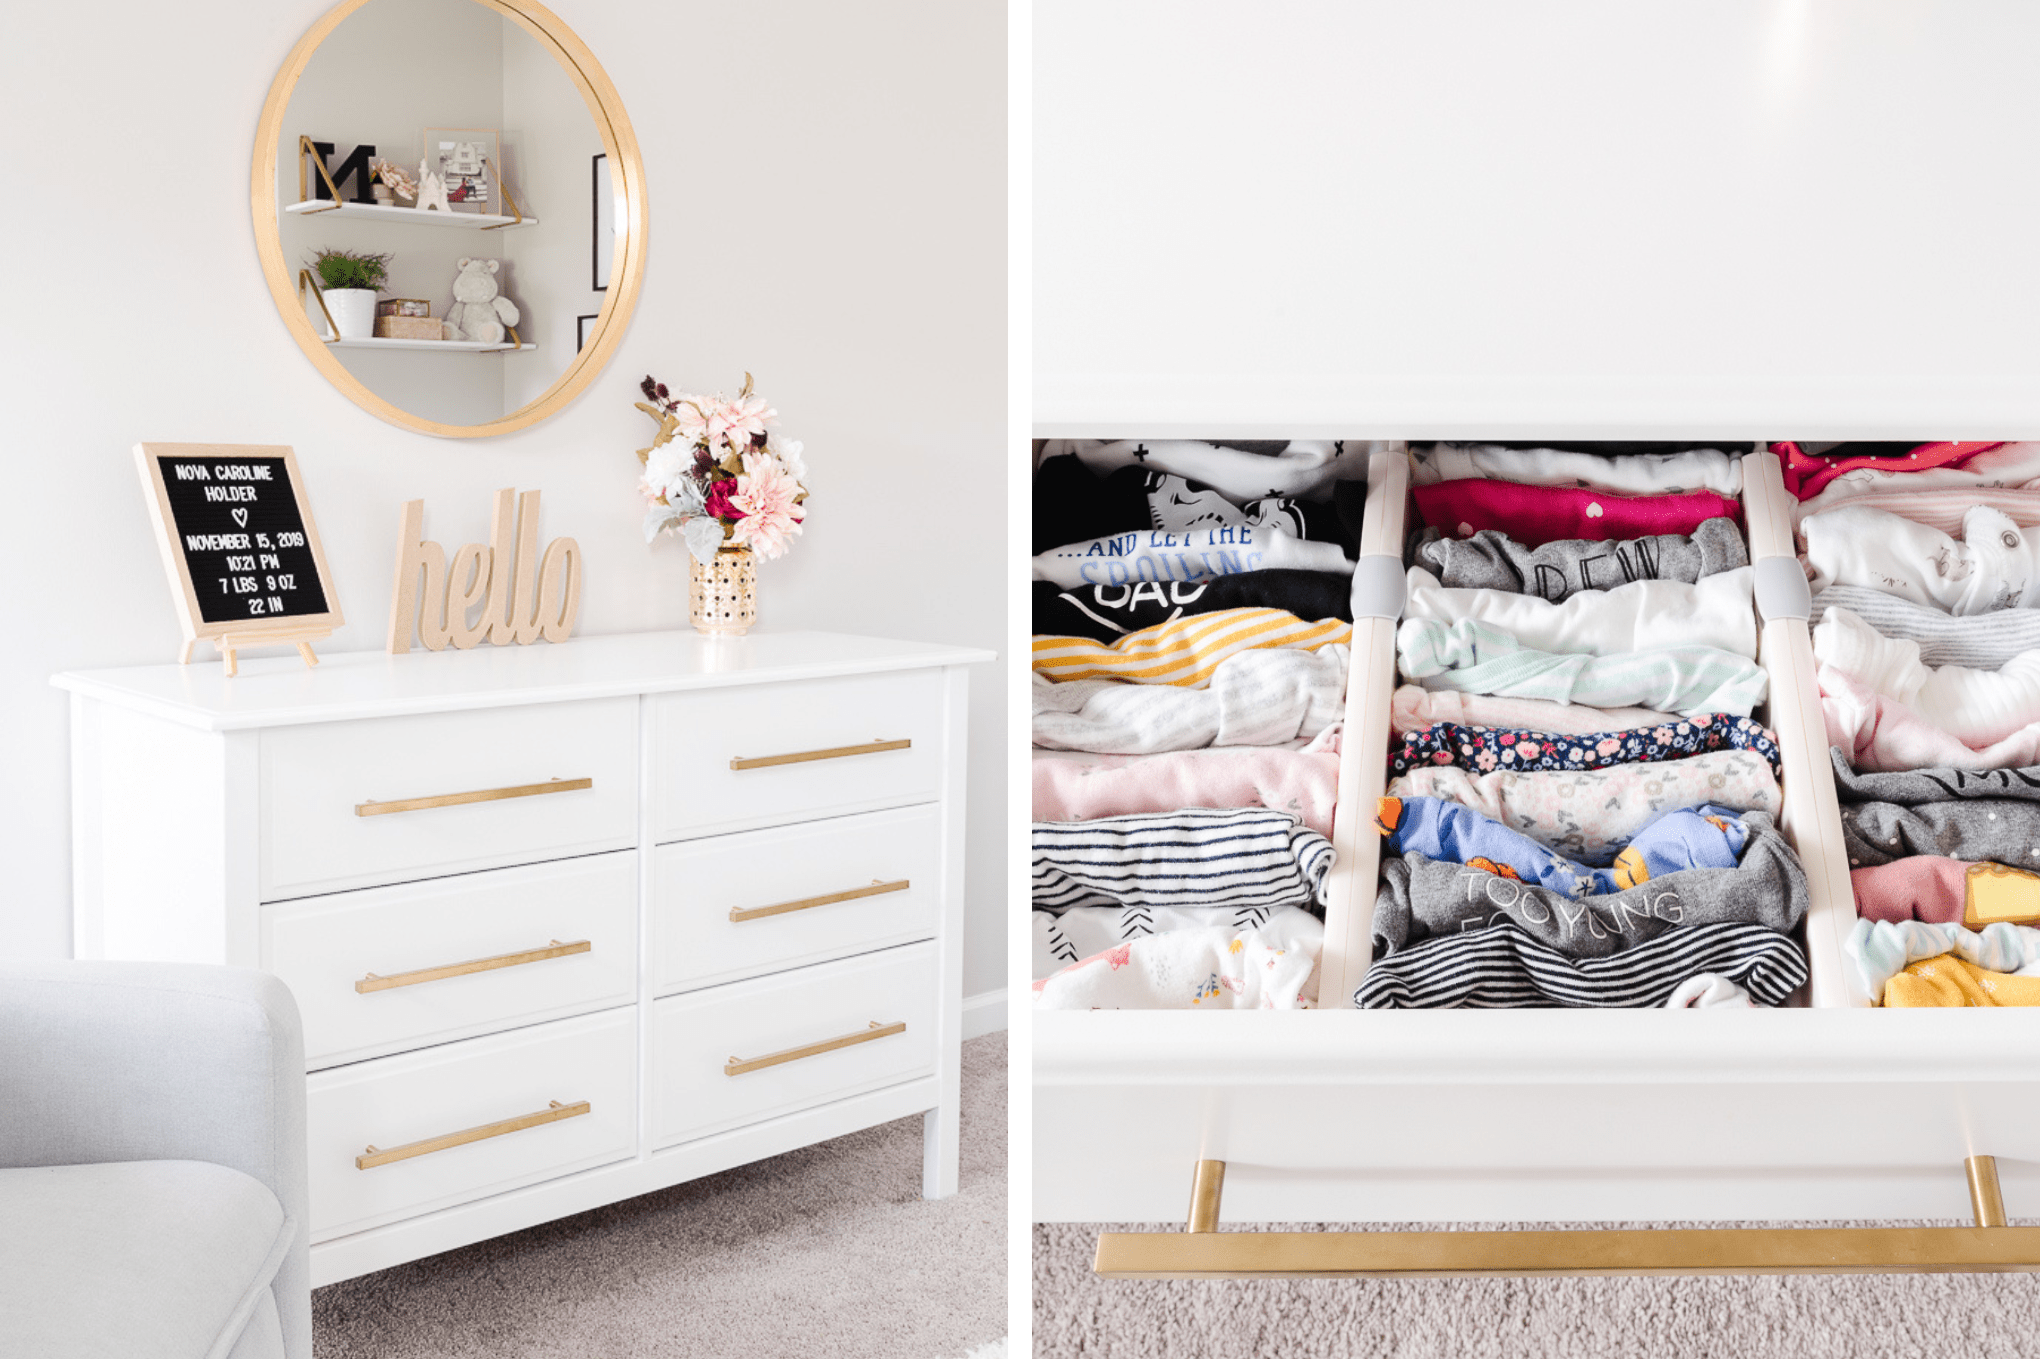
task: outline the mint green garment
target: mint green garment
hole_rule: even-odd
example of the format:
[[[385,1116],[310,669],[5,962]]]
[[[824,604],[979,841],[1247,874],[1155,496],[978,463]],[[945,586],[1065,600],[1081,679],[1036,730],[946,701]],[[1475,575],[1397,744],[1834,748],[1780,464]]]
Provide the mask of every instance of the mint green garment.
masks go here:
[[[1434,620],[1404,620],[1396,635],[1402,674],[1429,689],[1536,699],[1606,708],[1640,706],[1675,713],[1724,712],[1746,717],[1765,696],[1767,677],[1755,662],[1713,647],[1676,645],[1597,657],[1580,654],[1556,654],[1527,649],[1506,631],[1478,621],[1464,620],[1448,625]]]

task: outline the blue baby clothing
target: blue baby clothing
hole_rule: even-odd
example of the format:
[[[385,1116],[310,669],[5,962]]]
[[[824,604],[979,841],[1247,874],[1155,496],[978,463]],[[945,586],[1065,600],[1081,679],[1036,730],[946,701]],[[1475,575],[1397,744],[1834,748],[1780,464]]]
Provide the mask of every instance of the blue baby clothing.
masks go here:
[[[1525,835],[1456,802],[1437,797],[1394,798],[1380,798],[1377,823],[1391,854],[1414,852],[1431,859],[1457,863],[1546,888],[1573,898],[1616,893],[1669,873],[1692,868],[1735,868],[1749,836],[1740,812],[1712,804],[1671,810],[1645,824],[1609,867],[1592,867],[1572,861]]]

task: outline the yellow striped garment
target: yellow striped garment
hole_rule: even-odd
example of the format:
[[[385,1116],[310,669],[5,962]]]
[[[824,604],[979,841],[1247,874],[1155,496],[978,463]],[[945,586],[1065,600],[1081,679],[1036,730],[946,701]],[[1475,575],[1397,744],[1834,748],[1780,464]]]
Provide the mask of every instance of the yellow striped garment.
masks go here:
[[[1281,609],[1248,607],[1190,615],[1123,636],[1109,646],[1081,636],[1036,636],[1032,644],[1032,668],[1043,677],[1057,682],[1098,679],[1199,688],[1207,686],[1214,670],[1227,658],[1247,650],[1273,648],[1312,650],[1351,640],[1351,624],[1332,617],[1311,623]]]

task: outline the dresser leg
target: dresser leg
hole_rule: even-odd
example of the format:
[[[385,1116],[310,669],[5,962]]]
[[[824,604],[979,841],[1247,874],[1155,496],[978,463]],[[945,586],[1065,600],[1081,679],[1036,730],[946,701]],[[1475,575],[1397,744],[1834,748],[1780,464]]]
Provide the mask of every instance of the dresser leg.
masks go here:
[[[942,1199],[953,1195],[959,1190],[960,1130],[957,1102],[952,1101],[924,1113],[924,1199]]]

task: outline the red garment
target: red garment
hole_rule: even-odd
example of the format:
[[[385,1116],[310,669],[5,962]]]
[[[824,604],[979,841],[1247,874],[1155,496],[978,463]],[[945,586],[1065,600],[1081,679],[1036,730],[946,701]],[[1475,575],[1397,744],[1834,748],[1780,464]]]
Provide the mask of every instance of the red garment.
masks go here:
[[[1834,459],[1803,453],[1796,442],[1772,443],[1771,450],[1780,458],[1785,488],[1802,501],[1814,497],[1831,481],[1846,471],[1866,468],[1888,472],[1918,471],[1931,468],[1959,466],[1975,454],[2002,446],[1999,442],[1967,442],[1925,443],[1918,446],[1905,458],[1858,457]]]
[[[1859,918],[1894,923],[1917,920],[1927,923],[1961,923],[1965,908],[1967,863],[1946,857],[1923,855],[1899,859],[1885,865],[1853,869],[1850,874]]]
[[[1496,529],[1529,546],[1570,539],[1604,540],[1637,538],[1662,534],[1690,534],[1706,519],[1725,516],[1741,521],[1739,501],[1710,492],[1646,496],[1625,496],[1567,487],[1538,487],[1484,479],[1460,479],[1410,488],[1424,523],[1440,528],[1447,536],[1464,537],[1486,529]]]

